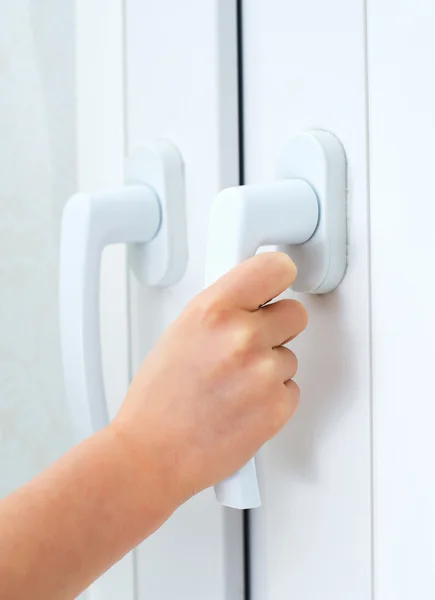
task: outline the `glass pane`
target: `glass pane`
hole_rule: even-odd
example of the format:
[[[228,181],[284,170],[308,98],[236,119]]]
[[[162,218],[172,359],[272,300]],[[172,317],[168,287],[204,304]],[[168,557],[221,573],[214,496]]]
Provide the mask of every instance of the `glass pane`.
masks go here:
[[[38,472],[68,448],[72,441],[62,379],[57,306],[59,225],[63,204],[75,188],[74,39],[73,0],[15,0],[2,3],[0,26],[0,351],[0,495],[3,496]]]

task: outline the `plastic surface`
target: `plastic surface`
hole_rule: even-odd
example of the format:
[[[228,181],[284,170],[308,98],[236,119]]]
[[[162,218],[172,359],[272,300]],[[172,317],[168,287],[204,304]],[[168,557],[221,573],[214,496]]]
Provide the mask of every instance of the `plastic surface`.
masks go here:
[[[139,147],[126,161],[126,180],[128,184],[120,190],[90,194],[77,194],[70,198],[65,207],[62,221],[60,259],[60,329],[66,391],[77,436],[80,440],[108,424],[108,418],[103,382],[100,345],[99,305],[100,264],[102,251],[106,245],[116,243],[129,243],[129,257],[138,279],[149,285],[168,285],[179,280],[184,271],[187,260],[183,170],[180,156],[176,148],[168,141],[163,140]]]
[[[60,331],[66,391],[75,430],[79,440],[106,426],[108,419],[103,383],[100,346],[99,303],[100,264],[102,251],[107,244],[118,243],[145,243],[150,241],[159,230],[161,215],[158,197],[151,188],[143,185],[125,187],[118,191],[89,194],[76,194],[70,198],[64,210],[61,231],[60,266]]]
[[[154,143],[137,147],[126,161],[126,182],[130,184],[146,184],[152,187],[159,197],[162,217],[161,226],[157,234],[148,244],[129,246],[129,262],[140,282],[152,286],[166,286],[178,282],[184,273],[187,263],[187,232],[185,212],[184,187],[184,176],[181,156],[176,148],[170,141],[160,140]]]
[[[346,159],[342,145],[336,137],[327,131],[313,131],[298,134],[290,139],[280,154],[276,175],[278,179],[299,178],[308,181],[317,194],[321,218],[318,226],[312,238],[304,244],[294,245],[284,248],[296,263],[298,270],[297,278],[291,289],[297,292],[320,294],[328,293],[336,288],[344,276],[347,264],[346,182]]]
[[[253,255],[260,246],[268,244],[300,244],[309,239],[317,228],[319,214],[317,198],[313,190],[305,181],[291,180],[258,186],[244,186],[226,189],[219,194],[212,209],[206,269],[206,285],[210,285],[241,261]],[[216,498],[224,505],[240,509],[257,507],[261,504],[254,459],[253,459],[234,475],[215,486]]]
[[[288,251],[298,267],[298,276],[292,288],[296,291],[321,294],[333,290],[343,278],[347,264],[346,241],[346,167],[345,154],[339,141],[332,134],[322,131],[315,131],[296,135],[289,140],[280,157],[277,174],[279,181],[266,185],[243,186],[224,190],[217,196],[212,212],[206,270],[206,284],[209,285],[239,262],[251,256],[263,245],[284,245],[283,250]],[[229,478],[215,486],[216,497],[223,505],[241,509],[255,508],[261,505],[254,458],[248,464]]]

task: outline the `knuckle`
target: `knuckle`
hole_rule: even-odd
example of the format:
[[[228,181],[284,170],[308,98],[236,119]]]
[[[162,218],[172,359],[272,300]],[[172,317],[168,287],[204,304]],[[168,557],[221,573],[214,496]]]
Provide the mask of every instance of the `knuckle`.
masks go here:
[[[242,323],[232,328],[231,335],[231,341],[230,343],[231,353],[233,357],[239,357],[244,356],[251,352],[257,340],[257,334],[254,328],[248,324]]]
[[[300,389],[297,383],[292,379],[290,379],[290,380],[286,382],[286,387],[288,391],[291,395],[293,400],[293,398],[294,398],[298,399],[300,394]]]
[[[290,404],[281,396],[274,404],[271,411],[271,422],[272,436],[279,432],[288,421],[293,413],[290,410]]]
[[[290,380],[285,383],[287,390],[287,401],[289,405],[290,409],[291,415],[295,412],[299,404],[300,398],[300,387],[292,380]]]
[[[298,368],[298,359],[294,352],[290,350],[288,350],[289,352],[289,360],[291,367],[291,372],[293,373],[292,378],[295,374],[296,375]]]
[[[261,357],[257,362],[255,366],[255,372],[256,380],[261,387],[269,387],[273,385],[277,382],[277,366],[276,362],[273,357],[265,356],[267,357]]]
[[[271,420],[270,420],[272,432],[272,436],[278,433],[293,416],[299,405],[300,391],[298,386],[292,379],[285,383],[288,392],[277,396],[273,405],[271,408]]]
[[[227,317],[226,312],[220,302],[214,298],[210,298],[207,294],[199,294],[193,301],[191,307],[194,314],[195,321],[208,329],[214,329],[222,325]]]

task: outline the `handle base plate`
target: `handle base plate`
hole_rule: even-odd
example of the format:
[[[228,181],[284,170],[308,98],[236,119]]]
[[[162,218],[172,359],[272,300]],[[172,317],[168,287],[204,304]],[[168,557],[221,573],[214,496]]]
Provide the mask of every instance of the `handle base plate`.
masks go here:
[[[334,135],[326,131],[313,131],[299,134],[292,137],[284,148],[278,162],[277,179],[288,179],[293,178],[305,180],[314,190],[318,199],[320,216],[318,226],[311,238],[304,243],[280,248],[291,256],[298,269],[297,279],[292,287],[293,291],[315,294],[323,294],[334,290],[344,277],[347,263],[346,175],[346,159],[342,145]]]
[[[175,146],[167,140],[158,140],[157,142],[137,147],[127,159],[125,167],[126,177],[126,184],[144,184],[152,188],[160,199],[161,213],[161,226],[154,238],[146,244],[134,244],[129,246],[129,261],[136,276],[141,283],[152,286],[167,286],[177,283],[184,274],[187,263],[187,243],[184,188],[184,171],[181,157]]]

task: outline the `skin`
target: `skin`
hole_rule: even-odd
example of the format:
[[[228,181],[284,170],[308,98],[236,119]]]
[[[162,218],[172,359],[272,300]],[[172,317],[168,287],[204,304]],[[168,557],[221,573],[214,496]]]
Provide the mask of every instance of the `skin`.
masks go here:
[[[294,300],[283,300],[263,306],[290,286],[296,277],[296,265],[283,253],[265,253],[245,261],[195,298],[166,332],[145,361],[133,381],[118,415],[110,425],[74,448],[43,473],[0,503],[0,599],[31,598],[35,600],[73,599],[101,574],[159,527],[183,503],[195,494],[230,475],[248,461],[264,443],[276,434],[294,414],[299,400],[299,389],[292,379],[297,371],[297,359],[284,345],[307,326],[307,314],[302,305]]]

